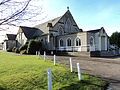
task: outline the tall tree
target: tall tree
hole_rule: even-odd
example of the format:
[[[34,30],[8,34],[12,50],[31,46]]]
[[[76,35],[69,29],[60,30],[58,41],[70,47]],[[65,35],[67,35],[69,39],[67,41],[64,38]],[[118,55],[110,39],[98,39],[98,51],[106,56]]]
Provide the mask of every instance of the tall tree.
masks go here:
[[[119,48],[120,46],[120,32],[114,32],[110,37],[110,44],[114,44],[118,46]]]
[[[35,0],[0,0],[0,30],[4,30],[3,27],[7,25],[8,26],[19,26],[19,24],[23,22],[28,21],[28,20],[34,22],[32,21],[36,21],[37,19],[35,20],[35,16],[36,18],[39,14],[40,16],[42,12],[42,9],[39,4],[37,4],[36,5]],[[39,1],[41,0],[36,0]]]

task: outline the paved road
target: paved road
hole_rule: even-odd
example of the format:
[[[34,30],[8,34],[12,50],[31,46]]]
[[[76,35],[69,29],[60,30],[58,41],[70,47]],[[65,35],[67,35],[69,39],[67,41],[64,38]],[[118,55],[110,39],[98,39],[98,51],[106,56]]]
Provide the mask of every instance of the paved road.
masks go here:
[[[73,66],[76,67],[76,64],[77,62],[80,63],[80,66],[83,72],[86,72],[90,74],[99,76],[105,79],[110,82],[110,89],[108,90],[120,90],[120,57],[116,58],[93,58],[82,56],[78,57],[72,57]],[[69,66],[69,56],[57,56],[56,58],[57,62],[67,64],[65,65]],[[52,60],[53,56],[47,56],[47,58],[51,58]]]

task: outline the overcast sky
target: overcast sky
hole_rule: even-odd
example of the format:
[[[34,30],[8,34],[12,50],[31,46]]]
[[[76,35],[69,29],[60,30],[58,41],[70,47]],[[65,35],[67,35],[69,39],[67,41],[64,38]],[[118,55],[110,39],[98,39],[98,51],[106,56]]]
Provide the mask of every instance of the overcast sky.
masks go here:
[[[42,20],[38,23],[34,23],[37,24],[54,18],[63,15],[67,10],[68,5],[69,7],[69,9],[73,16],[75,20],[79,27],[80,28],[84,30],[82,31],[98,29],[99,28],[104,27],[106,31],[109,36],[114,32],[116,31],[120,32],[120,23],[119,25],[120,19],[120,0],[35,0],[39,2],[34,4],[36,4],[42,5],[43,10],[44,12],[42,16],[42,17],[46,16],[46,18],[45,19],[41,19],[41,17],[39,17],[37,18]],[[10,30],[9,33],[13,32],[13,31]],[[29,24],[26,23],[27,26],[29,26]],[[30,24],[30,25],[34,25],[34,24]],[[14,34],[15,33],[18,31],[14,32]],[[25,25],[24,23],[23,25]]]

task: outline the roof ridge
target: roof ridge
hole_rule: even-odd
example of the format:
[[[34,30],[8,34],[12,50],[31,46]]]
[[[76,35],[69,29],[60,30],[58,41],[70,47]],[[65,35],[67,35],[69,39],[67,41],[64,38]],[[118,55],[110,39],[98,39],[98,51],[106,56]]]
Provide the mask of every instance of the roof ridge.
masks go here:
[[[34,29],[38,29],[36,27],[32,27],[26,26],[18,26],[21,28],[27,28]]]
[[[53,21],[59,18],[59,19],[63,16],[58,16],[58,17],[51,19],[39,24],[34,26],[35,27],[39,25],[41,25],[51,22],[49,21]]]
[[[101,27],[100,29],[96,29],[88,30],[89,31],[101,30]]]

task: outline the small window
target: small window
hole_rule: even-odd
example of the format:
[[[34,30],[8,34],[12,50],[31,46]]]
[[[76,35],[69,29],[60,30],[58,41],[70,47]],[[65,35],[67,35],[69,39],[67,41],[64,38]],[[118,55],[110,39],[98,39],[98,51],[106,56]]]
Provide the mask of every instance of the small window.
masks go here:
[[[64,46],[63,45],[63,40],[61,38],[59,42],[60,47]]]
[[[78,38],[76,38],[76,46],[81,46],[81,40]]]
[[[71,39],[69,39],[71,38],[67,39],[67,46],[71,46]]]
[[[94,42],[94,40],[92,36],[90,39],[90,45],[93,46]]]

